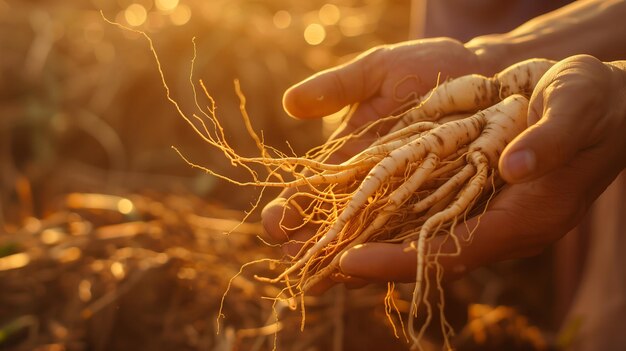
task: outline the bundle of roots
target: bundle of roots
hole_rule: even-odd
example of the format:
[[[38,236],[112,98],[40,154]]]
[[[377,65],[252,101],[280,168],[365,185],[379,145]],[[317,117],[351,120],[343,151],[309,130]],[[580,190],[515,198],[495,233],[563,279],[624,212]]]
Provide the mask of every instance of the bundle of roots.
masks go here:
[[[299,211],[303,221],[296,227],[288,227],[281,222],[283,229],[292,232],[312,223],[318,231],[304,243],[297,254],[281,260],[262,260],[278,262],[287,266],[277,277],[258,278],[267,282],[284,284],[284,288],[276,300],[300,301],[304,311],[304,294],[319,282],[338,270],[339,259],[346,250],[365,242],[409,243],[417,258],[415,285],[409,317],[408,332],[415,347],[419,348],[419,342],[429,320],[417,330],[413,325],[421,304],[427,304],[426,293],[429,287],[428,269],[440,253],[428,251],[428,241],[437,236],[448,236],[461,249],[453,228],[471,215],[480,215],[501,184],[497,171],[499,157],[508,143],[527,127],[528,97],[538,81],[555,62],[541,59],[528,60],[510,67],[492,77],[469,75],[450,80],[439,85],[415,102],[414,107],[398,115],[386,116],[345,136],[331,140],[301,156],[287,155],[265,144],[253,129],[245,109],[245,98],[236,84],[241,103],[241,111],[247,130],[259,148],[260,157],[245,157],[238,154],[229,144],[215,112],[215,104],[200,79],[199,84],[208,100],[208,106],[201,107],[193,79],[193,59],[191,67],[190,80],[198,113],[187,115],[169,95],[169,90],[155,52],[152,47],[168,98],[183,119],[210,145],[221,150],[232,165],[247,171],[248,179],[236,180],[194,163],[179,153],[187,163],[217,177],[242,186],[293,188],[297,189],[286,202]],[[375,128],[391,121],[394,125],[383,135],[379,135],[368,147],[344,162],[337,164],[328,161],[333,154],[352,140],[361,138]]]
[[[245,110],[245,100],[241,94],[241,110],[249,132],[258,145],[261,155],[257,157],[241,157],[229,146],[212,107],[206,109],[204,116],[194,115],[191,119],[180,113],[209,144],[222,150],[231,163],[249,171],[250,178],[243,181],[230,179],[187,160],[193,166],[237,184],[264,187],[294,187],[298,190],[286,202],[299,211],[304,221],[297,227],[282,227],[291,233],[304,225],[314,224],[318,229],[296,255],[281,261],[288,267],[276,277],[259,279],[270,283],[285,283],[285,298],[302,296],[312,287],[338,270],[340,256],[347,250],[365,242],[409,243],[417,258],[415,285],[408,326],[409,333],[414,345],[418,345],[426,324],[417,330],[412,326],[420,305],[425,302],[429,262],[436,261],[438,253],[427,250],[429,239],[445,234],[460,249],[459,239],[454,233],[454,227],[469,216],[481,214],[502,183],[497,172],[498,160],[506,145],[527,127],[528,98],[537,82],[554,62],[541,59],[533,59],[514,65],[492,77],[469,75],[444,82],[419,99],[413,108],[398,115],[387,116],[348,135],[330,141],[301,157],[288,156],[266,145],[253,130]],[[394,120],[393,128],[377,138],[368,147],[344,162],[335,165],[328,161],[331,155],[351,140],[360,138],[373,128]],[[259,177],[258,165],[266,170],[266,177]]]

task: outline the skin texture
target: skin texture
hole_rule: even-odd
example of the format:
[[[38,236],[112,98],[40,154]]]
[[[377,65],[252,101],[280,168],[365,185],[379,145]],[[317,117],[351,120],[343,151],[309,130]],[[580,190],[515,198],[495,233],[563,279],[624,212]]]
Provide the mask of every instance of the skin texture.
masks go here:
[[[444,79],[472,73],[489,76],[514,63],[530,58],[541,57],[558,60],[580,52],[588,52],[604,60],[612,60],[625,56],[626,38],[623,34],[626,23],[622,19],[626,13],[626,0],[582,0],[531,20],[508,33],[477,37],[464,45],[452,39],[441,38],[413,41],[375,48],[344,65],[321,72],[290,88],[285,94],[283,103],[286,110],[293,117],[308,119],[330,114],[349,104],[359,103],[357,110],[336,132],[335,137],[346,134],[366,122],[394,112],[406,99],[424,94],[436,84],[438,73]],[[500,169],[509,182],[527,181],[524,186],[512,187],[499,195],[489,212],[480,221],[489,223],[483,227],[511,226],[509,236],[493,233],[484,239],[475,239],[476,251],[465,250],[458,258],[444,260],[447,274],[459,273],[488,262],[535,253],[546,245],[535,234],[519,235],[535,225],[532,221],[543,213],[537,208],[555,206],[559,215],[530,231],[549,235],[553,241],[574,225],[576,215],[581,214],[615,175],[598,174],[602,162],[615,162],[614,150],[596,160],[592,152],[575,152],[582,142],[570,147],[573,137],[563,141],[550,134],[550,127],[547,142],[560,144],[545,154],[542,148],[531,154],[514,153],[521,144],[515,142],[505,154],[509,154]],[[401,247],[367,244],[347,253],[342,259],[344,274],[338,274],[334,280],[357,286],[368,281],[409,280],[414,276],[414,255],[403,254]],[[308,239],[316,229],[306,225],[296,231],[284,231],[279,224],[281,217],[284,225],[294,227],[301,223],[301,218],[284,200],[298,189],[288,189],[263,210],[263,223],[270,240],[287,243],[284,247],[287,254],[294,254],[300,246],[290,241]],[[578,105],[604,106],[585,115],[586,120],[602,113],[607,105],[602,103],[614,92],[599,96],[590,90],[574,92],[562,87],[546,86],[541,97],[535,96],[533,101],[544,98],[546,107],[533,112],[531,124],[541,119],[528,139],[554,123],[543,122],[542,116],[552,115],[552,105],[558,105],[565,109],[570,99]],[[331,160],[338,163],[366,147],[366,143],[353,142],[337,152]],[[533,247],[519,250],[503,238],[508,236]],[[599,135],[598,125],[581,130],[587,135],[582,139],[588,141],[591,135]],[[578,155],[589,162],[579,161],[559,169],[572,155]],[[586,81],[583,76],[576,81],[578,85],[603,85],[597,81]],[[540,181],[536,178],[543,174],[553,168],[553,177]],[[575,112],[577,122],[570,125],[568,131],[573,133],[582,115]],[[524,161],[534,161],[535,170],[524,170]],[[362,257],[371,256],[379,258],[363,262],[367,266],[359,266]],[[391,271],[385,261],[392,258],[396,267]],[[583,191],[572,188],[581,184],[592,184]],[[580,99],[567,97],[568,93],[583,95]],[[333,284],[320,284],[320,292]],[[459,228],[457,234],[463,235],[465,228]],[[519,210],[524,210],[518,216],[511,213]],[[559,175],[568,181],[559,182]],[[347,277],[348,273],[362,278]],[[614,120],[603,116],[601,120]]]
[[[572,228],[590,205],[626,165],[626,141],[623,137],[626,126],[626,73],[614,66],[605,64],[590,56],[576,56],[557,63],[540,81],[531,98],[528,121],[530,127],[513,141],[504,151],[499,167],[502,176],[509,184],[493,201],[489,209],[480,219],[480,224],[470,245],[465,243],[459,256],[440,258],[447,278],[453,278],[479,266],[492,262],[537,254]],[[415,276],[415,253],[404,251],[405,245],[369,243],[351,249],[342,256],[340,262],[341,272],[333,277],[336,282],[343,282],[350,286],[359,286],[369,282],[400,281],[412,281]],[[271,231],[276,222],[276,212],[282,214],[284,204],[278,199],[264,210],[264,223],[271,238],[279,241],[288,238],[306,238],[315,228],[306,228],[295,233]],[[474,228],[479,220],[471,218],[466,225],[458,226],[456,232],[461,238],[467,237],[467,228]],[[448,252],[453,250],[450,242],[437,237],[428,243],[434,248],[441,246]],[[297,224],[299,217],[287,211],[285,219]],[[334,283],[326,280],[316,289],[319,293]],[[287,245],[288,252],[296,248]]]
[[[438,78],[443,79],[464,75],[471,72],[492,75],[495,71],[483,63],[476,54],[461,43],[452,39],[438,38],[434,39],[411,41],[396,45],[377,47],[361,55],[347,64],[321,72],[294,86],[285,93],[283,103],[285,109],[291,116],[304,119],[317,118],[337,111],[347,105],[359,103],[358,108],[342,125],[330,139],[343,135],[352,131],[365,123],[393,113],[409,99],[424,94],[436,84]],[[295,254],[300,246],[288,241],[308,239],[316,231],[314,227],[307,225],[296,231],[285,231],[280,226],[280,220],[286,227],[295,227],[301,223],[301,217],[284,201],[297,189],[287,189],[265,207],[262,214],[263,222],[268,239],[277,242],[288,242],[284,247],[287,254]],[[339,164],[370,144],[356,141],[348,144],[333,155],[331,162]],[[320,284],[318,291],[323,291],[333,283],[325,282]],[[338,281],[347,281],[341,276],[337,276]],[[302,206],[305,200],[297,200]]]
[[[398,105],[399,97],[410,95],[406,89],[414,89],[418,96],[435,86],[435,72],[441,72],[444,79],[469,73],[477,73],[489,76],[514,63],[531,58],[565,59],[553,67],[538,84],[530,101],[528,129],[507,147],[500,162],[499,171],[509,184],[493,199],[484,215],[456,228],[456,235],[467,239],[469,229],[477,228],[470,243],[462,241],[460,255],[440,257],[445,279],[453,279],[477,267],[498,261],[537,254],[572,228],[596,199],[626,166],[626,60],[607,66],[591,56],[567,57],[584,51],[604,61],[626,58],[626,20],[626,0],[579,0],[559,10],[531,20],[508,33],[477,37],[464,45],[467,50],[458,47],[458,43],[443,39],[410,42],[393,47],[377,48],[346,65],[315,75],[285,93],[284,104],[290,115],[301,118],[313,118],[333,112],[350,103],[360,103],[358,111],[336,133],[341,135],[378,116],[388,115]],[[340,257],[340,271],[307,293],[319,293],[337,283],[358,287],[372,282],[413,281],[416,276],[416,255],[404,245],[369,243],[352,248]],[[580,312],[597,322],[582,328],[588,346],[575,349],[594,350],[600,345],[613,346],[622,344],[616,337],[615,327],[623,324],[623,304],[607,307],[606,300],[619,301],[620,290],[603,289],[615,286],[613,276],[602,273],[585,285],[591,291],[602,289],[595,301],[582,301]],[[316,229],[308,227],[294,232],[283,232],[277,224],[285,209],[285,221],[296,225],[300,220],[280,198],[265,208],[263,219],[268,235],[278,241],[307,239]],[[452,243],[440,237],[427,242],[429,251],[454,252]],[[354,143],[335,157],[338,162],[366,145]],[[620,244],[600,231],[594,234],[594,240],[603,242],[605,247]],[[595,272],[605,272],[615,261],[608,256]],[[287,253],[293,253],[297,245],[285,245]],[[402,81],[408,74],[419,78]]]
[[[393,111],[399,105],[398,101],[424,93],[435,85],[440,71],[442,79],[473,73],[492,73],[488,67],[483,67],[474,52],[457,41],[445,38],[437,38],[405,42],[400,44],[378,47],[366,52],[347,64],[321,72],[292,87],[285,93],[283,101],[285,109],[291,116],[304,119],[321,117],[337,111],[348,104],[360,102],[361,106],[358,113],[351,120],[350,125],[359,125]]]
[[[540,81],[531,98],[528,121],[530,127],[513,141],[505,150],[499,164],[500,172],[509,185],[496,197],[487,211],[481,218],[471,244],[466,243],[458,256],[440,259],[449,278],[490,262],[535,255],[573,228],[584,212],[626,166],[626,140],[622,137],[626,131],[626,73],[589,56],[576,56],[559,62]],[[341,268],[344,274],[370,281],[412,281],[415,273],[415,254],[404,252],[402,245],[372,243],[363,245],[344,254],[341,260]],[[467,228],[474,228],[478,219],[471,219],[466,226],[458,226],[456,233],[463,238],[467,236]],[[434,239],[430,244],[435,247],[443,245],[445,251],[450,251],[450,246],[441,239]]]
[[[496,198],[489,211],[481,219],[483,231],[492,228],[490,232],[476,236],[471,250],[465,249],[458,257],[442,259],[448,277],[489,262],[536,253],[570,229],[581,214],[623,167],[623,155],[615,155],[624,148],[608,134],[625,131],[618,116],[623,116],[623,102],[615,97],[623,83],[623,73],[602,66],[595,60],[587,57],[575,59],[578,63],[565,62],[552,70],[551,80],[544,79],[534,96],[529,124],[534,126],[506,149],[500,169],[505,179],[513,184]],[[359,107],[334,136],[342,135],[371,120],[394,112],[404,99],[423,94],[435,85],[439,71],[442,79],[473,73],[489,76],[516,62],[536,57],[559,60],[583,51],[605,60],[613,60],[625,57],[626,39],[624,35],[626,0],[581,0],[531,20],[507,33],[487,35],[475,38],[464,45],[454,40],[442,38],[415,41],[375,48],[344,65],[319,73],[294,86],[284,94],[284,107],[291,116],[299,118],[316,118],[337,111],[345,105],[359,102]],[[358,286],[370,281],[413,280],[415,255],[406,253],[397,245],[367,244],[346,253],[341,261],[344,272],[336,274],[335,279],[351,286]],[[294,254],[299,246],[289,241],[309,238],[316,230],[308,225],[296,231],[286,231],[280,228],[279,221],[288,226],[297,226],[302,220],[283,200],[296,190],[292,189],[284,192],[263,210],[263,223],[270,240],[288,243],[283,246],[288,254]],[[368,145],[356,142],[348,145],[335,155],[333,161],[340,162]],[[542,208],[557,212],[555,217],[547,221]],[[467,234],[466,227],[459,227],[456,234],[463,236]],[[330,286],[332,282],[320,284],[319,292]],[[610,76],[608,80],[594,79],[590,73],[606,78]],[[476,223],[473,219],[467,227],[472,229]],[[431,245],[449,245],[433,241]]]

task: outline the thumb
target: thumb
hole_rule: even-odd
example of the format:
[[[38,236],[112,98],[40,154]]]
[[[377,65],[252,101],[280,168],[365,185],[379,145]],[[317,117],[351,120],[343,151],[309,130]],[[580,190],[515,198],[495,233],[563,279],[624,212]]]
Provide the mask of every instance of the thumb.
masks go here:
[[[517,183],[536,179],[568,163],[583,146],[585,138],[583,125],[574,120],[579,113],[572,111],[571,95],[549,87],[534,94],[530,101],[528,119],[530,126],[513,140],[504,150],[499,162],[499,170],[502,177],[509,183]]]
[[[384,71],[381,67],[382,57],[382,49],[373,49],[361,55],[347,64],[323,71],[293,86],[286,91],[283,97],[283,105],[286,112],[293,117],[300,118],[313,118],[325,116],[338,111],[345,106],[368,99],[378,91],[384,76]]]

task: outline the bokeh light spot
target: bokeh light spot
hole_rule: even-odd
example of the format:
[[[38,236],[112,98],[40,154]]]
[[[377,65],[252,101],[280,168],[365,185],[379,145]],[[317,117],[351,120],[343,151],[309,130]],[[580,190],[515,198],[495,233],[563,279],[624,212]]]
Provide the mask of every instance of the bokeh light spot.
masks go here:
[[[362,16],[355,15],[351,16],[342,18],[339,24],[341,33],[345,36],[349,37],[353,37],[358,36],[363,34],[365,30],[365,18]]]
[[[340,10],[336,5],[332,4],[325,4],[320,8],[319,13],[319,17],[322,24],[327,25],[334,25],[338,23],[340,19],[341,15]]]
[[[91,282],[85,279],[83,279],[79,284],[78,289],[78,293],[79,297],[82,302],[87,302],[91,300],[92,296],[92,291],[91,293],[92,286]]]
[[[0,258],[0,272],[9,270],[14,269],[22,268],[30,263],[30,256],[26,253],[19,253],[3,257]]]
[[[304,37],[306,42],[311,45],[317,45],[323,42],[326,36],[326,32],[323,26],[316,23],[314,23],[307,26],[304,32]]]
[[[124,13],[124,16],[127,23],[132,26],[140,26],[146,21],[147,17],[147,11],[142,5],[134,3],[127,7]]]
[[[170,14],[170,18],[173,24],[176,25],[180,26],[185,24],[190,20],[192,13],[190,8],[186,5],[180,5]]]
[[[118,201],[117,206],[118,211],[123,214],[130,214],[134,209],[133,203],[128,199],[122,199]]]
[[[175,9],[179,4],[179,0],[155,0],[155,4],[158,9],[162,11],[170,11]]]
[[[116,279],[120,280],[124,278],[126,274],[125,267],[119,262],[113,262],[111,265],[110,269],[112,274]]]
[[[288,12],[284,10],[280,10],[275,13],[273,17],[273,22],[275,27],[280,29],[284,29],[289,27],[291,25],[292,19],[291,14]]]

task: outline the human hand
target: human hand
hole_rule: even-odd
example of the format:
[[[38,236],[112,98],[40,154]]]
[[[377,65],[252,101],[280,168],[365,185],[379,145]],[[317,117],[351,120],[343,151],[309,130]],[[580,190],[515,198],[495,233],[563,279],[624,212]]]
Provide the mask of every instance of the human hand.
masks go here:
[[[501,156],[499,167],[500,174],[509,183],[493,200],[484,214],[456,227],[455,234],[465,239],[474,227],[473,239],[462,243],[460,253],[455,256],[442,256],[439,260],[448,279],[488,263],[537,254],[573,228],[592,203],[626,166],[626,66],[622,62],[614,65],[604,64],[593,57],[580,55],[569,58],[558,63],[540,80],[530,100],[528,120],[529,128],[509,144]],[[414,252],[405,250],[407,245],[368,243],[349,250],[341,257],[340,266],[344,274],[368,281],[411,281],[415,280],[416,256]],[[450,240],[446,241],[444,237],[434,237],[429,244],[433,251],[451,252],[456,250]]]
[[[482,60],[472,51],[453,39],[439,38],[414,41],[372,49],[345,65],[319,73],[289,89],[285,94],[283,103],[287,112],[294,117],[307,119],[319,117],[333,113],[348,105],[359,103],[358,108],[342,125],[332,138],[347,134],[366,123],[391,114],[410,99],[419,97],[435,86],[439,75],[442,80],[470,73],[492,74],[497,70]],[[300,214],[286,203],[286,199],[295,193],[297,189],[287,189],[281,193],[279,197],[266,206],[263,212],[263,223],[269,237],[275,241],[282,242],[292,241],[284,246],[287,253],[293,255],[302,246],[296,243],[310,238],[315,232],[317,227],[313,225],[300,226],[303,220]],[[356,141],[337,151],[330,162],[341,162],[366,147],[368,143]],[[319,285],[318,290],[323,290],[332,284],[328,282]],[[298,227],[298,230],[284,229]],[[300,201],[301,208],[306,208]],[[297,198],[303,202],[308,200]]]

